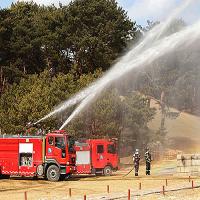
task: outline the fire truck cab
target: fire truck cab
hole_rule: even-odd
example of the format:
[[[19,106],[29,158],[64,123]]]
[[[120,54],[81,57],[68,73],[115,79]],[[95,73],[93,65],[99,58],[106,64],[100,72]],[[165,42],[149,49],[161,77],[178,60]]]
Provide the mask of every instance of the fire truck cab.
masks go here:
[[[75,143],[76,155],[76,165],[77,169],[76,173],[79,174],[101,174],[107,176],[111,175],[113,170],[114,171],[118,169],[118,164],[119,158],[118,158],[116,141],[115,140],[105,139],[90,139],[83,142],[77,142]]]
[[[75,161],[75,157],[74,142],[72,138],[67,135],[65,131],[56,131],[49,133],[45,136],[4,136],[0,138],[0,176],[8,176],[12,175],[17,176],[26,176],[33,177],[42,176],[46,178],[51,181],[58,181],[59,179],[63,179],[67,176],[69,176],[76,171]]]

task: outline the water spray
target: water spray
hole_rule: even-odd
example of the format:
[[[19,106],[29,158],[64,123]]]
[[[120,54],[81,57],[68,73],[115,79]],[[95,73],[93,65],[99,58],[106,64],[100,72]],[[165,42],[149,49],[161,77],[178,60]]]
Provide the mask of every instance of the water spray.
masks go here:
[[[145,65],[146,63],[150,64],[152,62],[165,54],[170,52],[181,45],[183,45],[188,39],[191,34],[194,35],[189,43],[193,42],[200,37],[200,20],[196,23],[188,27],[183,30],[173,34],[160,40],[158,40],[152,48],[148,49],[133,59],[127,60],[128,61],[122,63],[120,62],[115,66],[114,70],[112,70],[104,76],[101,80],[101,84],[97,84],[94,92],[83,100],[80,104],[64,123],[60,128],[61,129],[65,127],[69,122],[93,100],[96,95],[100,94],[101,91],[113,81],[116,79],[129,72],[133,69],[140,66]]]

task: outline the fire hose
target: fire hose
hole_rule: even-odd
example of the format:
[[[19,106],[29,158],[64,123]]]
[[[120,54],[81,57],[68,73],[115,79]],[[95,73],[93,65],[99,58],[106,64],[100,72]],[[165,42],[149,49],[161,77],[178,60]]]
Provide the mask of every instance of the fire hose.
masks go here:
[[[134,166],[128,173],[123,176],[124,177],[131,173],[134,169]]]

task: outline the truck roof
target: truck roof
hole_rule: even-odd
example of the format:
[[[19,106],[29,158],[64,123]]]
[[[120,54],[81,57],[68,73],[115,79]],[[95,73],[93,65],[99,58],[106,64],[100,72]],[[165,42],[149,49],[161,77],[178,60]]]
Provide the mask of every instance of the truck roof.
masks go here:
[[[51,133],[64,134],[68,133],[64,130],[55,130],[50,132]]]
[[[0,138],[42,138],[45,136],[37,135],[39,136],[27,135],[28,136],[24,135],[13,135],[3,134],[5,135],[0,135]],[[64,130],[56,130],[54,131],[53,131],[49,133],[46,134],[49,135],[59,136],[64,134],[67,135],[66,131]]]
[[[0,138],[16,138],[14,139],[19,138],[43,138],[43,136],[34,136],[28,135],[30,136],[15,135],[0,135]]]
[[[64,135],[62,134],[68,135],[66,131],[64,130],[56,130],[52,131],[48,133],[46,134],[48,135],[52,135],[57,136]]]
[[[89,139],[85,141],[88,143],[97,143],[102,142],[100,143],[105,142],[106,143],[111,142],[115,142],[115,140],[111,139]]]

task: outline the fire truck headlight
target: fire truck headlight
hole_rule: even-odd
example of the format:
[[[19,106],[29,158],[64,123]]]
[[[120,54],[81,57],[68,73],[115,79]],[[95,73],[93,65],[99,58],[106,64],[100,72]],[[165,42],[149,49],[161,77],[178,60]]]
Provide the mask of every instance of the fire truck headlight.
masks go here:
[[[65,164],[69,165],[71,163],[68,162]]]

